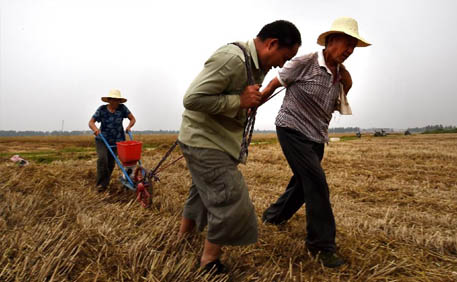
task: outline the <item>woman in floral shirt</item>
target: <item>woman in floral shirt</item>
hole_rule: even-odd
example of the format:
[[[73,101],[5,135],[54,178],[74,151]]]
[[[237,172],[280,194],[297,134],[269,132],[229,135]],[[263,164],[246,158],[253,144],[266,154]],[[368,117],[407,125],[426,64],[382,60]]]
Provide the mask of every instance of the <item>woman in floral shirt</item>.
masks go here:
[[[111,90],[107,96],[100,99],[104,102],[107,102],[108,104],[100,106],[92,117],[89,122],[89,126],[94,133],[95,137],[96,149],[98,157],[97,164],[97,173],[96,186],[99,192],[105,191],[109,184],[111,175],[115,165],[115,161],[113,156],[110,153],[99,135],[101,132],[115,153],[117,154],[116,142],[125,141],[125,135],[122,122],[124,118],[128,118],[130,121],[125,131],[128,132],[135,123],[136,119],[124,104],[128,99],[122,98],[119,90]],[[94,122],[100,122],[101,125],[99,129]]]

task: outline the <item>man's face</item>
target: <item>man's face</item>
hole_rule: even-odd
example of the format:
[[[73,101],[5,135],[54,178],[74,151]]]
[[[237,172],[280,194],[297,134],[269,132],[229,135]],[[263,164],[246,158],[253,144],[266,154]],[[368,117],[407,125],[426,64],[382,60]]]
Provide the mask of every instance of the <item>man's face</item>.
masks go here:
[[[282,67],[285,63],[287,61],[291,59],[295,56],[299,49],[300,45],[296,44],[291,47],[280,47],[277,41],[275,41],[267,47],[267,51],[261,63],[265,71],[269,70],[273,67]]]
[[[358,42],[356,38],[343,34],[339,34],[330,38],[326,48],[327,52],[332,60],[333,60],[339,64],[343,63],[353,52]]]

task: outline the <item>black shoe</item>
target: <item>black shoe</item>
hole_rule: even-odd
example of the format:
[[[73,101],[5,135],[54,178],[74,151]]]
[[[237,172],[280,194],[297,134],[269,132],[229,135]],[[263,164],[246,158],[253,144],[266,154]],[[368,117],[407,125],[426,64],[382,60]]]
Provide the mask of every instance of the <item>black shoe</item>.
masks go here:
[[[263,214],[262,219],[263,224],[278,225],[276,226],[283,225],[287,222],[287,220],[283,220],[267,219],[268,218],[264,215],[266,214]]]
[[[336,252],[322,251],[317,253],[317,258],[325,267],[334,268],[338,267],[344,264],[345,264],[345,262],[343,258],[339,256]]]
[[[227,274],[229,270],[228,269],[224,264],[223,265],[219,259],[216,259],[216,260],[209,263],[204,266],[202,271],[204,274],[209,273],[213,275]]]
[[[97,186],[97,188],[96,186],[97,192],[102,193],[106,191],[107,189],[107,187],[105,186]]]
[[[285,225],[287,221],[282,221],[278,222],[265,220],[264,219],[263,224],[267,225],[271,225],[280,226]]]

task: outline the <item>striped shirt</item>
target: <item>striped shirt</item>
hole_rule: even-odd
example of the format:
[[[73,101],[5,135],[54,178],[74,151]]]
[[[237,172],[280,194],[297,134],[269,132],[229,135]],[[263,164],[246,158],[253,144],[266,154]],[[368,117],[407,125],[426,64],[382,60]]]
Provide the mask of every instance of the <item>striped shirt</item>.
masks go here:
[[[281,107],[275,122],[276,126],[290,128],[299,131],[312,141],[319,143],[324,143],[328,142],[328,127],[337,103],[339,94],[341,90],[338,77],[335,83],[331,72],[325,63],[322,49],[321,51],[294,58],[290,61],[279,71],[278,78],[282,85],[286,87],[286,93]]]

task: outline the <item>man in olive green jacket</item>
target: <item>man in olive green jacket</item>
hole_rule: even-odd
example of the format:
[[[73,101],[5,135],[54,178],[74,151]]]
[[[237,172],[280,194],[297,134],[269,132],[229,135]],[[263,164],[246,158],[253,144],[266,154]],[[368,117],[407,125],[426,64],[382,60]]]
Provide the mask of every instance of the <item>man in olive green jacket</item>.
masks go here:
[[[200,263],[205,270],[220,273],[227,272],[227,268],[219,261],[222,245],[245,245],[257,242],[257,219],[244,179],[238,168],[243,132],[247,117],[247,109],[261,105],[262,95],[258,90],[267,72],[273,67],[282,67],[286,61],[295,56],[301,43],[300,33],[292,23],[281,20],[268,24],[262,28],[257,37],[246,42],[236,42],[242,47],[232,44],[227,44],[218,49],[206,62],[203,69],[191,84],[184,97],[184,112],[179,137],[179,143],[192,177],[192,184],[189,195],[184,207],[180,230],[180,237],[192,231],[196,225],[201,232],[208,225],[207,237]],[[254,85],[248,85],[246,60],[251,63]],[[246,58],[241,47],[246,52]]]

